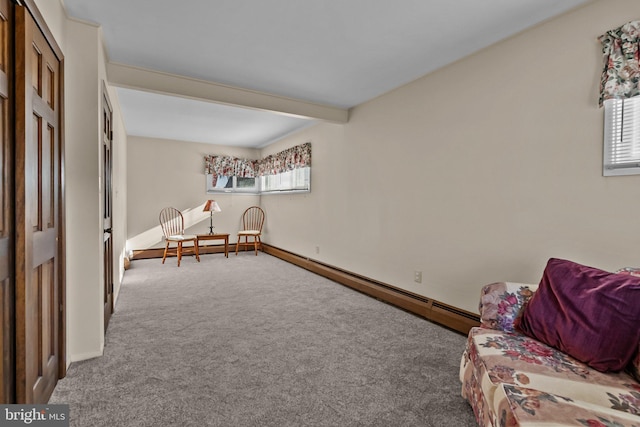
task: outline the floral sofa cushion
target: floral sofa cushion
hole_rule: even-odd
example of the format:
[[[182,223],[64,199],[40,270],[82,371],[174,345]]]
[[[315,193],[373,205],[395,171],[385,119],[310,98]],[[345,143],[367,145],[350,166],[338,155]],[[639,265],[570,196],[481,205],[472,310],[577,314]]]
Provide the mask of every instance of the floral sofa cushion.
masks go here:
[[[522,334],[473,327],[469,334],[468,347],[463,356],[461,368],[462,394],[472,405],[479,425],[492,426],[540,425],[543,421],[555,425],[609,425],[604,420],[609,420],[612,426],[640,427],[640,385],[625,373],[601,373],[561,352]]]
[[[482,287],[479,309],[481,316],[481,325],[486,328],[508,331],[510,332],[514,330],[514,322],[516,317],[525,303],[531,298],[538,285],[514,283],[510,282],[497,282]]]
[[[555,394],[509,384],[501,384],[497,399],[498,414],[500,414],[499,425],[503,426],[538,427],[542,425],[567,426],[608,427],[620,427],[624,426],[639,427],[637,417],[630,416],[601,409],[566,397]]]

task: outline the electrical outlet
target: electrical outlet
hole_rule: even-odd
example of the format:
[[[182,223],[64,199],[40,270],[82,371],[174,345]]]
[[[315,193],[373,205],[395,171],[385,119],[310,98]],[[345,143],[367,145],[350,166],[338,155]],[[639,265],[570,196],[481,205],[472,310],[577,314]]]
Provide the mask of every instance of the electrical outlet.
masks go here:
[[[414,281],[417,283],[422,283],[422,271],[416,271],[418,270],[414,271]]]
[[[320,253],[320,246],[315,246],[315,253],[318,254]]]

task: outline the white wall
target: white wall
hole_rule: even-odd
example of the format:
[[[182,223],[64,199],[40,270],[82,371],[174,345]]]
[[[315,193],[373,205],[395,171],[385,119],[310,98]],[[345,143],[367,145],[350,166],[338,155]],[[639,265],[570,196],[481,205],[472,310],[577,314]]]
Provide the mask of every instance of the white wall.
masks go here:
[[[65,57],[65,124],[66,258],[67,357],[69,362],[102,355],[104,343],[103,325],[102,286],[102,195],[100,191],[101,161],[101,117],[102,81],[106,79],[105,56],[100,29],[88,24],[68,19],[60,3],[47,0],[36,0],[37,5],[62,50]],[[114,201],[117,211],[113,219],[121,226],[114,229],[114,254],[123,254],[126,231],[126,167],[125,163],[126,137],[116,96],[111,96],[114,112]],[[122,268],[120,259],[115,259],[115,292],[119,290]]]
[[[130,136],[128,140],[127,160],[128,176],[127,202],[128,216],[128,247],[133,250],[164,246],[161,242],[162,235],[159,225],[158,217],[162,208],[170,206],[177,208],[184,213],[187,226],[187,233],[208,233],[210,214],[201,211],[207,199],[215,199],[221,207],[222,212],[214,215],[213,224],[217,233],[229,233],[232,242],[240,226],[240,216],[247,207],[259,204],[260,197],[256,195],[230,194],[207,194],[205,189],[204,160],[205,155],[226,155],[251,159],[258,159],[258,150],[191,142],[137,137]]]
[[[265,226],[263,232],[263,240],[268,243],[295,253],[345,268],[349,265],[350,256],[341,249],[351,247],[351,241],[359,239],[350,225],[352,221],[365,221],[369,214],[367,210],[349,219],[348,207],[355,195],[347,191],[347,176],[352,176],[345,171],[349,164],[346,156],[344,138],[345,126],[336,124],[324,124],[315,126],[286,138],[261,150],[261,158],[279,152],[296,145],[312,142],[311,193],[283,194],[266,194],[261,197],[261,205],[265,211]],[[320,246],[320,254],[316,254],[316,246]],[[375,209],[382,203],[377,203]]]
[[[78,22],[69,21],[67,25],[67,43],[69,48],[65,54],[65,123],[66,169],[67,273],[67,318],[69,358],[73,361],[102,354],[103,339],[101,331],[102,295],[100,287],[101,271],[101,220],[99,185],[99,122],[100,112],[98,77],[98,29]]]
[[[638,264],[639,201],[640,176],[602,178],[603,112],[597,105],[602,58],[597,36],[640,16],[640,2],[633,0],[601,0],[516,36],[353,109],[345,128],[325,123],[289,137],[262,151],[262,156],[311,140],[313,149],[312,192],[306,195],[262,196],[269,226],[265,242],[477,313],[480,286],[497,280],[538,282],[548,257],[561,257],[609,270]],[[414,270],[423,270],[423,284],[413,283]]]

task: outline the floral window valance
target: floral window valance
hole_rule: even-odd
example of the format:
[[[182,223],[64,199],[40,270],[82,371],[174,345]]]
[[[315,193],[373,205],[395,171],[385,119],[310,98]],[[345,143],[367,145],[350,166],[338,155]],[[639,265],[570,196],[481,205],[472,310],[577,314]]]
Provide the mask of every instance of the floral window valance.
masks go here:
[[[227,156],[213,156],[205,156],[205,173],[220,176],[234,176],[251,178],[256,176],[257,166],[257,161],[250,160]]]
[[[289,171],[300,168],[311,166],[311,143],[308,142],[266,157],[258,162],[258,176],[273,175]]]
[[[276,174],[300,168],[311,166],[311,143],[307,142],[272,155],[260,160],[250,160],[227,156],[205,156],[205,173],[220,176],[254,177],[259,176]]]
[[[601,81],[599,105],[602,106],[604,101],[608,99],[625,99],[640,95],[640,90],[638,86],[640,79],[640,59],[639,55],[640,37],[640,21],[632,21],[618,28],[610,31],[599,37],[602,46],[604,65]]]

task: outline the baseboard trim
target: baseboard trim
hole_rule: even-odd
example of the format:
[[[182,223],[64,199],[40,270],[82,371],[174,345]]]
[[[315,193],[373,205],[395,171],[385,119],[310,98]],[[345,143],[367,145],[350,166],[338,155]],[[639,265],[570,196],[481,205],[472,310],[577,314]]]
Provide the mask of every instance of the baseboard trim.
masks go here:
[[[71,355],[70,354],[68,366],[72,363],[95,358],[100,357],[103,355],[103,351],[98,351],[94,352],[90,352],[79,354]]]
[[[296,254],[280,248],[263,243],[262,247],[264,252],[303,268],[370,296],[403,309],[453,330],[466,335],[472,327],[479,326],[479,315],[458,308],[406,290],[369,278],[308,258]],[[157,258],[162,258],[164,248],[153,248],[152,249],[134,250],[131,260]],[[199,254],[224,253],[224,245],[210,245],[200,247]],[[235,244],[229,244],[229,252],[235,252]]]
[[[415,293],[329,265],[309,258],[303,257],[294,253],[263,243],[264,252],[306,269],[375,298],[386,302],[466,335],[471,328],[480,324],[478,315]]]

